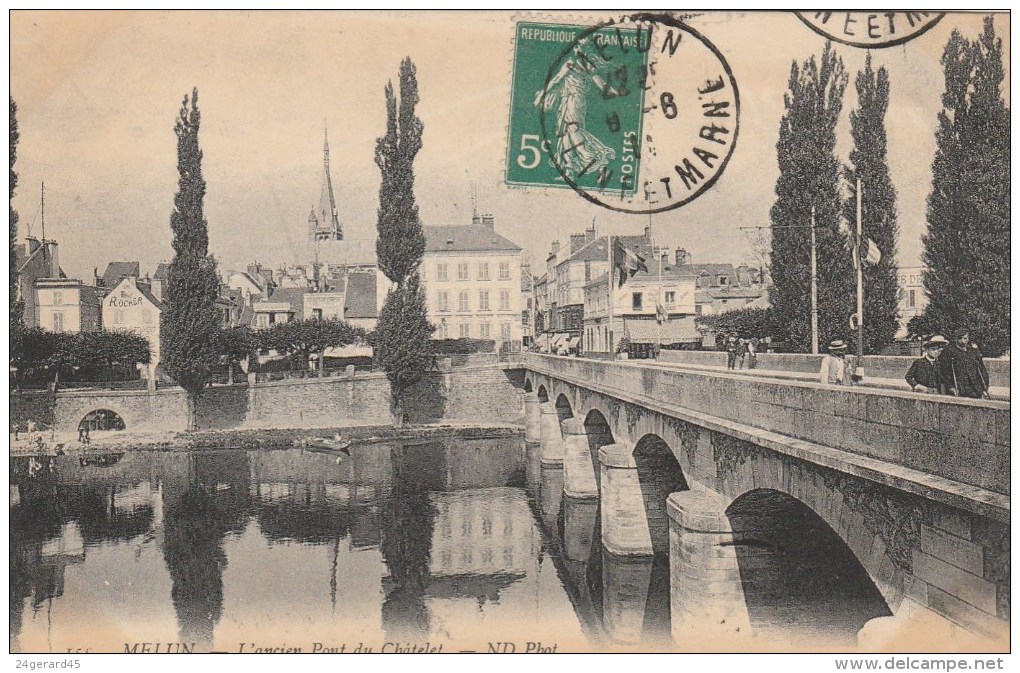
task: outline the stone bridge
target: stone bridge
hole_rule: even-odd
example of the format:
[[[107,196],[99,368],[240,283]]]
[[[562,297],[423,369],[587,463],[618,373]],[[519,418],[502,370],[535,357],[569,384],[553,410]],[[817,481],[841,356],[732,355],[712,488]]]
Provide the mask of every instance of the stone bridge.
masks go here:
[[[766,630],[784,609],[810,609],[821,587],[834,605],[854,607],[831,618],[849,620],[862,645],[884,648],[882,634],[895,633],[900,642],[916,633],[937,647],[970,641],[1007,647],[1010,608],[1009,403],[934,397],[914,393],[763,379],[645,364],[528,354],[525,358],[526,439],[540,443],[542,469],[561,470],[564,504],[597,499],[603,548],[616,557],[669,557],[671,634],[677,644],[731,641]]]

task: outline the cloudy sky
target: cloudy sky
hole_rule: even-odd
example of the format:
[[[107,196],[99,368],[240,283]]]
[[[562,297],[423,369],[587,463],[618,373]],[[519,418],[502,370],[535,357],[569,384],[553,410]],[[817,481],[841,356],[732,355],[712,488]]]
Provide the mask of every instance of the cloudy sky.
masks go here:
[[[417,63],[421,97],[418,113],[424,123],[424,146],[416,162],[417,196],[425,224],[466,223],[471,217],[470,184],[476,183],[480,210],[494,212],[498,230],[527,249],[534,263],[541,263],[552,239],[596,223],[601,233],[640,233],[647,216],[619,214],[589,203],[569,190],[509,190],[503,183],[515,21],[542,19],[539,13],[139,12],[16,12],[11,13],[11,93],[18,105],[21,136],[16,169],[21,179],[14,205],[21,214],[22,234],[40,235],[39,186],[46,182],[46,236],[59,240],[62,265],[70,275],[87,278],[113,260],[139,260],[146,271],[171,257],[169,219],[177,178],[173,123],[183,95],[198,86],[211,249],[225,267],[241,267],[254,259],[274,265],[309,260],[306,218],[321,189],[323,123],[328,121],[333,178],[341,221],[358,257],[373,251],[379,177],[373,158],[374,142],[386,125],[383,88],[407,54]],[[731,66],[741,97],[740,140],[725,173],[711,189],[685,207],[655,216],[653,223],[660,241],[692,250],[695,261],[754,262],[753,246],[738,227],[767,225],[777,173],[775,144],[791,62],[820,52],[824,41],[791,13],[713,13],[692,18],[687,22],[718,47]],[[898,193],[901,266],[919,262],[942,77],[939,57],[953,28],[972,38],[980,32],[982,15],[949,14],[930,31],[906,44],[873,52],[875,63],[889,68],[892,88],[888,117],[891,174]],[[851,74],[837,150],[845,158],[849,150],[849,111],[855,104],[852,75],[863,66],[864,50],[835,45]],[[996,27],[1008,51],[1009,16],[998,15]],[[576,21],[594,23],[611,15],[591,14]]]

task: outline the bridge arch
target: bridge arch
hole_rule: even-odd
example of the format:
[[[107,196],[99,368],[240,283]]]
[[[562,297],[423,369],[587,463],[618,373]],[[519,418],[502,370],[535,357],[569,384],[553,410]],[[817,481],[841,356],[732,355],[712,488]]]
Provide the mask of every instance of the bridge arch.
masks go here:
[[[584,418],[584,428],[588,443],[596,483],[600,488],[601,480],[601,471],[599,467],[599,449],[603,446],[614,443],[615,439],[610,425],[602,412],[597,409],[591,409]]]
[[[858,631],[871,619],[892,615],[890,608],[870,573],[837,531],[817,512],[798,498],[776,489],[759,488],[740,495],[724,510],[731,526],[739,573],[752,632],[789,639],[804,645],[818,644],[855,645]]]
[[[537,394],[538,400],[542,403],[549,402],[549,397],[548,390],[544,384],[540,384],[537,389]]]
[[[681,468],[670,446],[657,434],[646,434],[639,439],[634,448],[633,455],[650,535],[653,553],[657,555],[669,553],[669,521],[666,508],[666,500],[671,493],[689,489],[688,484]]]
[[[562,421],[574,417],[572,406],[569,400],[565,394],[560,393],[555,400],[555,406],[559,420]]]

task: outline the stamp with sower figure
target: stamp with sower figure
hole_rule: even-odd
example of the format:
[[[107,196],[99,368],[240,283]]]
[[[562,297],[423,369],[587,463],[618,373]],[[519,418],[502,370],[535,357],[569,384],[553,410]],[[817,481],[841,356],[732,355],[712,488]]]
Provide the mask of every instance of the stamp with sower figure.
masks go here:
[[[733,75],[721,53],[704,36],[672,17],[642,14],[590,26],[522,22],[517,24],[508,144],[506,183],[511,186],[571,188],[590,202],[617,211],[638,213],[661,212],[684,205],[709,189],[721,175],[735,147],[739,120],[739,95]]]

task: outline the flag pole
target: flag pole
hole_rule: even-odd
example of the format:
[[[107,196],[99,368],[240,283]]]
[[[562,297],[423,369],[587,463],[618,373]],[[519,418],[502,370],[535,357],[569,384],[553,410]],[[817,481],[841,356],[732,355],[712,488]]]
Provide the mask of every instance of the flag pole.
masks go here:
[[[613,241],[613,235],[607,235],[607,257],[609,261],[609,280],[607,288],[608,292],[608,342],[606,346],[611,358],[615,360],[615,353],[613,315],[615,292],[615,265]]]
[[[811,224],[810,228],[811,234],[811,322],[812,348],[812,354],[816,356],[819,352],[818,317],[818,300],[817,267],[816,228],[815,211],[815,206],[811,207]]]
[[[861,257],[862,231],[862,202],[861,198],[862,192],[861,180],[857,178],[856,183],[856,243],[855,247],[857,279],[857,343],[858,367],[862,366],[863,346],[863,326],[864,322],[863,303],[863,261]]]

